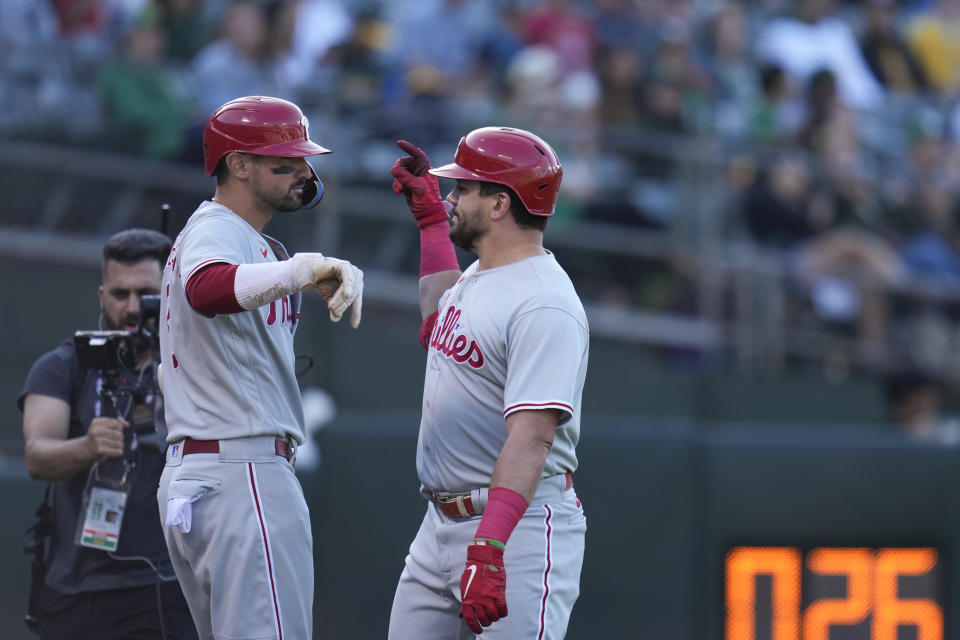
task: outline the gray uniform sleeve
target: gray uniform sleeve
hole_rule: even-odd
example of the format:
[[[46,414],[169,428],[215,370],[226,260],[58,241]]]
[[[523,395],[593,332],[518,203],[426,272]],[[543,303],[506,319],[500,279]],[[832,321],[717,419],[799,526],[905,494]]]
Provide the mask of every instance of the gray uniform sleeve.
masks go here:
[[[560,308],[546,307],[528,311],[517,316],[509,326],[506,338],[508,367],[504,396],[504,418],[515,411],[535,409],[557,409],[561,411],[560,425],[569,420],[579,399],[578,384],[581,364],[588,346],[588,331],[573,315]]]
[[[249,250],[250,242],[243,228],[232,220],[214,217],[205,220],[184,237],[178,252],[179,270],[184,283],[199,269],[209,264],[220,262],[237,265],[252,262]]]

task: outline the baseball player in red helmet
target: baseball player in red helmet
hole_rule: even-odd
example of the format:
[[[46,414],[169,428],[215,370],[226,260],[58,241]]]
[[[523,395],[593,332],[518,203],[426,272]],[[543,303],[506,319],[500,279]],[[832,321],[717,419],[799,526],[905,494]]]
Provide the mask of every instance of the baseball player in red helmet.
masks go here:
[[[572,483],[580,423],[580,403],[587,368],[589,333],[584,310],[569,278],[543,243],[543,231],[554,210],[563,168],[549,144],[525,130],[489,126],[471,132],[460,141],[453,163],[432,169],[423,151],[404,140],[397,143],[408,155],[397,160],[392,169],[394,191],[404,195],[421,231],[420,308],[424,319],[419,339],[428,352],[416,465],[427,510],[405,562],[394,598],[388,636],[390,640],[459,640],[483,633],[486,639],[562,639],[578,592],[587,522]],[[461,274],[453,244],[475,253],[478,259]],[[444,204],[434,175],[456,180]]]
[[[337,322],[349,308],[354,329],[360,323],[363,276],[351,263],[317,253],[297,253],[291,259],[281,243],[261,232],[277,211],[294,211],[317,204],[323,193],[322,183],[304,157],[331,152],[309,139],[307,120],[297,105],[271,97],[236,98],[217,109],[206,123],[203,136],[206,173],[217,177],[216,194],[198,207],[176,239],[163,273],[160,316],[161,376],[169,432],[166,464],[158,489],[160,513],[171,558],[201,638],[309,639],[312,635],[313,573],[311,528],[307,506],[292,466],[296,447],[304,441],[304,416],[294,366],[293,335],[299,321],[301,292],[316,287],[326,296],[331,319]]]

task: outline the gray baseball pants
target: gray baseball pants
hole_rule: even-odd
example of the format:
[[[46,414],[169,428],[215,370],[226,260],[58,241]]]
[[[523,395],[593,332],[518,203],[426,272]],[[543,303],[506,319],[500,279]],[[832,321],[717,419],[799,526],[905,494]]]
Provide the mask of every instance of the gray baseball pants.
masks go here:
[[[311,527],[307,505],[291,464],[275,453],[273,436],[220,441],[220,453],[182,453],[182,446],[169,445],[166,466],[159,482],[158,497],[160,515],[170,556],[201,639],[228,640],[308,640],[312,637],[314,580]],[[189,501],[190,524],[188,533],[176,525],[166,526],[169,498]]]
[[[481,640],[559,640],[564,637],[573,605],[579,594],[579,583],[584,551],[586,519],[574,489],[565,489],[565,476],[559,475],[542,481],[534,498],[509,539],[505,553],[507,616],[484,629]],[[410,547],[394,598],[388,634],[388,640],[471,640],[476,637],[460,617],[460,579],[466,563],[466,546],[474,537],[481,515],[452,519],[430,502],[419,530]]]

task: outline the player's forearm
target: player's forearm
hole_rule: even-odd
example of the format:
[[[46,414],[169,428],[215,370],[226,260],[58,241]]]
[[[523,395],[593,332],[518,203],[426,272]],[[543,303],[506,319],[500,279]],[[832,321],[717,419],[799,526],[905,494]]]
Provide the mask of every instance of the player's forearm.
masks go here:
[[[519,411],[507,417],[508,437],[499,455],[492,475],[487,503],[473,541],[503,549],[534,496],[540,481],[547,455],[552,446],[558,415],[552,410]]]
[[[55,482],[68,479],[78,472],[87,468],[96,460],[84,437],[78,437],[65,440],[50,438],[33,438],[25,444],[25,460],[27,472],[33,480]]]
[[[533,498],[539,484],[550,445],[540,441],[522,441],[519,437],[512,442],[508,439],[497,461],[490,483],[491,488],[501,487],[509,489],[519,494],[528,502]]]
[[[490,488],[503,487],[520,494],[528,503],[532,499],[539,485],[548,453],[552,447],[557,423],[556,412],[551,410],[519,412],[508,417],[508,421],[512,423],[509,434],[495,465],[490,484]]]
[[[284,262],[271,263],[235,265],[224,263],[217,263],[206,266],[191,276],[186,287],[186,295],[191,306],[198,312],[210,316],[237,313],[254,309],[295,292],[288,263]]]
[[[419,297],[421,316],[425,319],[436,311],[441,294],[456,283],[460,276],[460,271],[454,246],[449,236],[449,225],[444,214],[444,220],[420,227],[420,264]]]

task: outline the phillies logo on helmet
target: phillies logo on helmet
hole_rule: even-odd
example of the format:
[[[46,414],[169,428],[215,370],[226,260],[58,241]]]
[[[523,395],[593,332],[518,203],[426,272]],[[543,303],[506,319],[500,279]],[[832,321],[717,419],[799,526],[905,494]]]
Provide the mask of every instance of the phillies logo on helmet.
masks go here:
[[[447,310],[442,322],[435,323],[431,337],[430,347],[459,363],[465,363],[475,369],[479,369],[484,365],[485,359],[482,351],[476,341],[468,338],[464,333],[456,333],[460,326],[459,320],[462,311],[451,305]]]

